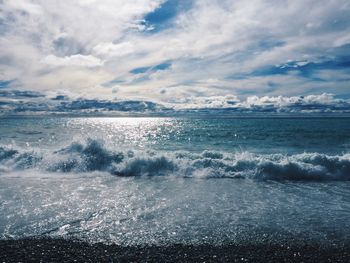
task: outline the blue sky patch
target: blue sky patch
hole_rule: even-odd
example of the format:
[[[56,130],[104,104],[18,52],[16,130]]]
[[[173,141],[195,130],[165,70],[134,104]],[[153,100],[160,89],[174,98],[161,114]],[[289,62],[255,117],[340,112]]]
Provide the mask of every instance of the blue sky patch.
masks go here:
[[[281,65],[273,66],[266,66],[254,71],[247,76],[258,76],[279,75],[285,75],[291,72],[296,72],[300,76],[307,78],[311,78],[313,74],[317,71],[324,70],[333,70],[350,69],[350,58],[340,58],[337,60],[331,60],[320,62],[295,61],[291,61]]]
[[[156,28],[152,31],[156,32],[169,26],[169,22],[171,22],[173,18],[175,18],[180,12],[188,10],[193,6],[192,0],[167,0],[158,8],[152,12],[146,15],[144,19],[146,23],[154,26]]]
[[[136,68],[130,71],[130,73],[135,74],[140,74],[148,72],[152,72],[161,70],[165,70],[169,68],[170,68],[171,64],[172,63],[166,62],[159,64],[155,66],[145,67]]]
[[[130,71],[130,73],[135,74],[139,74],[147,72],[148,70],[152,68],[153,67],[139,67],[141,68],[136,68]]]

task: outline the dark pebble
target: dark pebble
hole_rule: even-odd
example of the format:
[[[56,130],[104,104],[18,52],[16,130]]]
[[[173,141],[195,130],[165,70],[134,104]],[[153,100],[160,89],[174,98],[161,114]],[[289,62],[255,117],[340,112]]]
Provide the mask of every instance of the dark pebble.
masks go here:
[[[40,238],[42,239],[0,240],[0,262],[91,262],[194,262],[279,262],[277,263],[290,262],[350,262],[350,246],[332,247],[327,248],[316,245],[287,246],[267,245],[187,245],[154,246],[130,247],[123,247],[115,245],[95,244],[91,244],[74,240]]]

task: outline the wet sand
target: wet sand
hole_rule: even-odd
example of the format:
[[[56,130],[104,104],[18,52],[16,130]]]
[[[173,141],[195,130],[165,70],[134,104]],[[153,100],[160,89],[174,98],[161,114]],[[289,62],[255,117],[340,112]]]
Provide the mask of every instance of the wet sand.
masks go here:
[[[132,247],[123,247],[115,245],[95,244],[91,244],[75,240],[41,238],[39,239],[0,240],[0,262],[217,262],[305,262],[350,262],[350,245],[339,246],[335,247],[322,247],[318,245],[308,245],[304,244],[300,246],[294,245],[289,246],[287,245],[276,246],[268,245],[232,245],[230,244],[217,246],[213,245],[186,245],[156,246]]]

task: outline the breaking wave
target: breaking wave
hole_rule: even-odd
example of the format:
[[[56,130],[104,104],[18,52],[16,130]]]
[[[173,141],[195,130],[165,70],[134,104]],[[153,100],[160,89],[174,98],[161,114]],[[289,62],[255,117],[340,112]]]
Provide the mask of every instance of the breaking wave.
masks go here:
[[[157,153],[150,151],[139,152],[135,151],[116,151],[107,147],[102,143],[96,140],[89,140],[84,143],[76,142],[58,151],[46,152],[35,149],[25,151],[11,147],[0,147],[0,174],[18,170],[35,169],[52,172],[71,173],[77,173],[97,171],[107,172],[113,175],[125,177],[152,176],[172,176],[204,178],[245,178],[261,180],[295,180],[318,181],[336,180],[343,181],[350,180],[350,154],[336,155],[329,155],[317,153],[305,153],[292,155],[276,154],[228,153],[209,151],[205,151],[199,154],[187,152],[169,152]]]

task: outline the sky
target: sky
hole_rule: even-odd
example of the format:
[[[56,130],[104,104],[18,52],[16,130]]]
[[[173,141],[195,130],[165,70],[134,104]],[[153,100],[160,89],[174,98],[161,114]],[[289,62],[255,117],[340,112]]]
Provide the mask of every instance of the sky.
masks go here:
[[[106,111],[150,111],[202,109],[227,109],[245,111],[310,112],[350,112],[350,0],[344,0],[118,0],[0,0],[0,114],[35,112]]]

